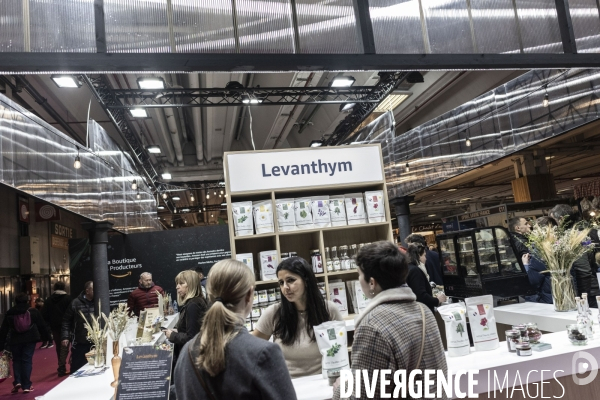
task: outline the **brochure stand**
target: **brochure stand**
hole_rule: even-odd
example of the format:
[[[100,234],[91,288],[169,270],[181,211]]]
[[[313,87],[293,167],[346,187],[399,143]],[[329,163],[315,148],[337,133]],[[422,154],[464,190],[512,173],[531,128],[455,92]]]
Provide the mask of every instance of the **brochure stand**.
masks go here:
[[[333,279],[345,281],[358,279],[357,269],[329,272],[326,267],[325,248],[387,240],[393,240],[388,199],[380,144],[316,148],[225,153],[225,181],[228,195],[227,202],[232,258],[237,254],[252,253],[255,275],[259,278],[261,265],[258,253],[275,249],[280,262],[282,253],[296,252],[299,256],[311,262],[311,250],[320,250],[324,273],[316,274],[317,280],[325,283],[327,298],[330,298],[329,284]],[[361,192],[383,190],[385,214],[385,222],[320,228],[280,232],[277,221],[276,199],[301,198],[322,195],[342,195]],[[262,201],[271,199],[275,232],[236,237],[231,203],[246,201]],[[278,286],[277,280],[264,281],[258,280],[257,290],[274,288]]]

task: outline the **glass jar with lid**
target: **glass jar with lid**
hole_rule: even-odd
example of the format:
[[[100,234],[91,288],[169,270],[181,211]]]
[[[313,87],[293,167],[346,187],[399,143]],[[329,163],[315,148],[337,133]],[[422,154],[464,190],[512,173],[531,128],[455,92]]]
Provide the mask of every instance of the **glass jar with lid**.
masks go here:
[[[350,268],[352,269],[356,269],[357,267],[356,262],[357,250],[357,246],[356,244],[352,244],[350,247],[349,253],[350,261]]]
[[[341,270],[350,270],[350,259],[348,255],[348,247],[347,245],[343,245],[339,247],[339,255]]]
[[[319,273],[323,273],[322,259],[321,254],[319,249],[315,249],[310,251],[311,257],[311,261],[313,269],[313,272],[317,274]]]
[[[338,258],[337,248],[336,246],[332,246],[331,249],[331,255],[333,263],[333,270],[336,271],[340,271],[341,269],[341,263],[339,257]]]
[[[329,247],[325,247],[325,260],[326,268],[328,272],[333,272],[333,260],[332,260],[330,255],[330,251]]]

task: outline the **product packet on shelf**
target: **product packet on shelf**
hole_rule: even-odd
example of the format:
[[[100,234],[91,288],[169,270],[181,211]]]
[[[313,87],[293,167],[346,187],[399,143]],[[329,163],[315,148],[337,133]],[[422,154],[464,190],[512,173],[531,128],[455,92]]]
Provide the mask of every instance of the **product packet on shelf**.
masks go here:
[[[360,313],[366,308],[369,303],[369,298],[367,298],[363,291],[359,281],[354,281],[354,288],[355,296],[357,304],[357,308],[356,313]]]
[[[336,280],[329,283],[330,300],[337,305],[341,315],[345,317],[348,316],[348,306],[346,293],[346,289],[344,283],[340,280]]]
[[[255,273],[253,262],[253,254],[251,253],[243,253],[241,254],[236,254],[236,260],[241,262],[247,265],[254,275]]]
[[[272,250],[268,251],[264,251],[259,253],[259,257],[261,266],[261,280],[265,281],[277,279],[276,270],[278,265],[277,252],[276,250]]]
[[[278,228],[280,232],[292,231],[296,230],[296,224],[294,208],[294,199],[276,199],[276,209],[278,225]]]
[[[338,196],[329,196],[329,208],[330,212],[331,226],[335,227],[338,226],[344,226],[348,225],[346,217],[346,211],[344,203],[344,198],[343,194]]]
[[[274,232],[272,203],[271,200],[266,200],[264,201],[259,201],[253,202],[253,214],[256,231],[257,234],[268,233],[272,233]]]
[[[380,190],[376,191],[365,192],[365,202],[368,219],[369,224],[370,223],[385,222],[385,212],[383,191]]]
[[[349,361],[347,343],[347,336],[346,326],[344,321],[329,321],[313,327],[317,343],[319,350],[322,355],[322,375],[324,379],[328,378],[328,370],[333,372],[345,369],[349,369]]]
[[[445,327],[448,350],[448,356],[454,357],[457,356],[462,356],[470,354],[470,344],[468,336],[466,318],[466,308],[464,303],[460,302],[438,307],[437,310],[445,323]]]
[[[314,226],[313,222],[313,218],[311,208],[311,198],[298,198],[294,200],[294,205],[296,225],[297,229],[312,229]]]
[[[231,204],[232,210],[235,234],[237,236],[246,236],[253,235],[254,231],[253,230],[252,202],[248,201],[249,202],[240,202]]]
[[[330,227],[331,225],[329,206],[329,196],[315,196],[311,198],[311,208],[313,216],[313,223],[315,228],[319,228]]]
[[[499,345],[499,338],[497,332],[496,324],[493,307],[493,299],[492,295],[485,295],[465,299],[469,321],[475,347],[477,351],[495,350]]]
[[[344,196],[345,205],[348,224],[349,225],[367,224],[367,219],[364,206],[364,201],[362,193],[355,193],[353,194],[348,194]]]

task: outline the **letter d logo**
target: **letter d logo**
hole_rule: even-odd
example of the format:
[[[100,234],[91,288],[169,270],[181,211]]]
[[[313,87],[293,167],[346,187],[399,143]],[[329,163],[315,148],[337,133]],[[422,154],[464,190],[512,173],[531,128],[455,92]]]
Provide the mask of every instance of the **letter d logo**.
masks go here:
[[[594,356],[584,351],[580,351],[575,353],[572,359],[572,376],[575,384],[580,385],[586,385],[590,383],[595,379],[598,374],[598,363]],[[582,374],[589,370],[591,371],[590,375],[585,378],[579,378],[576,374]],[[587,362],[580,361],[584,358]]]

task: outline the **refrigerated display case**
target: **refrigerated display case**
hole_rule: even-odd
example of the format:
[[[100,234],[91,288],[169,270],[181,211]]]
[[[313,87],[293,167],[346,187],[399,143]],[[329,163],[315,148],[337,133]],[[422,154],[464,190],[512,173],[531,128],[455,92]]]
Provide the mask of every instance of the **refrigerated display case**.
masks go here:
[[[486,227],[444,234],[436,236],[443,270],[445,294],[454,298],[464,298],[487,294],[491,294],[496,297],[507,298],[534,294],[535,290],[530,286],[527,273],[522,264],[517,258],[511,243],[509,232],[504,227]]]

